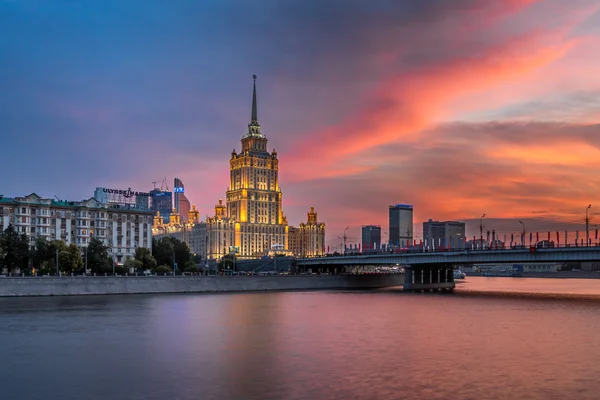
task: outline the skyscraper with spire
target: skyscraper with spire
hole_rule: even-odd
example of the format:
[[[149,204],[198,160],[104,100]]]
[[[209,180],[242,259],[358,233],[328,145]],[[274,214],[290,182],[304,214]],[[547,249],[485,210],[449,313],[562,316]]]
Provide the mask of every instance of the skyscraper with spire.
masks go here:
[[[235,149],[231,152],[230,167],[230,185],[226,195],[226,204],[223,206],[221,199],[215,209],[215,216],[207,219],[208,241],[208,257],[219,258],[233,250],[237,251],[240,257],[252,257],[262,255],[276,245],[288,246],[288,225],[282,209],[282,194],[278,181],[278,160],[276,151],[269,152],[267,146],[267,137],[263,135],[258,120],[256,86],[256,75],[252,75],[254,80],[251,117],[247,133],[241,138],[241,150],[238,154]]]

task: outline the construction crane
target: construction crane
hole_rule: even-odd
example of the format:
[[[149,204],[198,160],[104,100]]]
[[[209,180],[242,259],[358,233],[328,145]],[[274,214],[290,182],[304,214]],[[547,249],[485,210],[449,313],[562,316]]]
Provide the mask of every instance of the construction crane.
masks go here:
[[[167,180],[166,176],[165,176],[162,181],[161,186],[161,191],[168,191],[169,189],[167,182]]]

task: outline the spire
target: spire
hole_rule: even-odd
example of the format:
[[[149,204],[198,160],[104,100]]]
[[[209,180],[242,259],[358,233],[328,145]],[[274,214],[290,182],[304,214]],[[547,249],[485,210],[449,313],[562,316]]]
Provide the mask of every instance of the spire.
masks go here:
[[[254,83],[253,92],[252,109],[251,122],[258,122],[257,115],[257,108],[256,89],[256,80],[257,76],[253,74]]]

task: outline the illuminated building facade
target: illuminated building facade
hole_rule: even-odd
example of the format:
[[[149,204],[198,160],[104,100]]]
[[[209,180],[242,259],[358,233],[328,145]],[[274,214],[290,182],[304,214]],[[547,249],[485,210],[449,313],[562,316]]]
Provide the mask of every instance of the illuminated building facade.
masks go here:
[[[210,258],[219,258],[230,251],[230,246],[234,246],[238,256],[246,258],[260,256],[277,244],[288,248],[288,225],[282,209],[282,195],[278,181],[278,160],[276,151],[269,152],[267,148],[267,137],[261,133],[261,128],[257,116],[256,84],[254,80],[251,118],[247,132],[241,140],[241,150],[238,154],[235,149],[231,152],[230,167],[230,187],[226,194],[226,206],[220,200],[215,209],[215,216],[207,219],[208,248]]]
[[[312,206],[307,214],[307,222],[299,224],[300,257],[315,257],[324,256],[325,252],[325,224],[322,222],[318,222],[317,213],[314,209]]]
[[[160,212],[155,213],[152,231],[152,235],[156,240],[166,236],[173,237],[187,244],[193,254],[206,258],[207,250],[206,246],[207,240],[206,223],[199,222],[199,212],[194,203],[185,220],[174,210],[169,214],[169,222],[164,224],[164,219]]]

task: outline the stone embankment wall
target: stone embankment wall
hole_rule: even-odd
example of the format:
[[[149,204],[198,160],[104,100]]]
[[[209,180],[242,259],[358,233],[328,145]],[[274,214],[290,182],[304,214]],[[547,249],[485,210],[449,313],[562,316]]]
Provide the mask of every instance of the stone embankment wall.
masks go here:
[[[232,276],[170,277],[158,277],[154,276],[144,277],[64,277],[60,278],[52,277],[20,277],[0,278],[0,297],[31,296],[99,295],[114,294],[176,293],[227,292],[260,291],[311,290],[336,289],[369,289],[396,286],[402,286],[404,275],[334,275],[332,276],[269,276],[264,277],[248,276]]]

